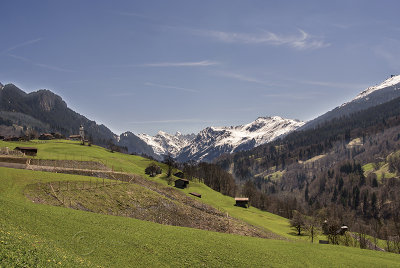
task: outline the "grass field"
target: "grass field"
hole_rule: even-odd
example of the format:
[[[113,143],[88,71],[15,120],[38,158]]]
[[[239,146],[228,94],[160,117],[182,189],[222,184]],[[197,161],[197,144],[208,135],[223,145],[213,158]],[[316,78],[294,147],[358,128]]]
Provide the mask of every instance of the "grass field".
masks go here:
[[[378,169],[376,171],[373,163],[369,163],[362,166],[364,173],[365,176],[368,176],[368,174],[373,173],[375,173],[378,181],[381,181],[383,177],[388,178],[392,178],[396,177],[396,174],[394,173],[389,172],[389,164],[385,164],[384,162],[381,162]]]
[[[372,251],[346,247],[264,239],[212,232],[182,227],[169,226],[123,217],[105,215],[59,207],[32,203],[23,194],[27,186],[38,182],[94,180],[89,177],[4,168],[0,168],[0,266],[9,267],[21,266],[32,267],[137,267],[196,267],[200,266],[211,267],[266,267],[308,266],[329,267],[400,267],[400,255]],[[39,148],[39,157],[50,159],[61,159],[64,152],[66,159],[78,159],[81,154],[84,161],[98,159],[127,172],[142,174],[149,161],[140,157],[111,153],[99,147],[86,147],[65,143],[48,142],[34,145]],[[184,192],[195,191],[203,194],[201,201],[228,212],[232,216],[243,219],[255,225],[262,226],[286,238],[292,237],[287,219],[252,208],[246,209],[233,207],[233,199],[215,192],[201,183],[191,183],[189,188]],[[152,179],[165,184],[165,180],[158,178]],[[0,147],[8,146],[3,143]]]

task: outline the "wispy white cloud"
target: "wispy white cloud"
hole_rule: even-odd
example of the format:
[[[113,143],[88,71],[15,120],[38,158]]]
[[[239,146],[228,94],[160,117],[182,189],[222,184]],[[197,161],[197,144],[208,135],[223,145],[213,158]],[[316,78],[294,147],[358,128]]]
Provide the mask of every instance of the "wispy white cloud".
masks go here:
[[[12,54],[7,54],[8,56],[33,65],[36,66],[47,69],[56,71],[65,72],[74,72],[73,70],[69,70],[69,69],[62,68],[52,65],[40,63],[35,62],[27,58],[20,56]]]
[[[285,45],[297,49],[301,50],[310,49],[317,49],[327,47],[331,45],[320,38],[313,36],[301,29],[299,29],[297,34],[283,35],[285,34],[279,34],[267,31],[264,31],[260,33],[251,33],[229,32],[210,30],[190,30],[193,34],[205,36],[215,39],[222,42],[229,43],[258,44],[262,44],[278,46]]]
[[[118,11],[114,11],[116,12],[111,12],[118,15],[119,15],[131,17],[136,17],[145,19],[149,19],[153,20],[155,18],[148,16],[138,13],[134,12]]]
[[[24,42],[17,44],[6,49],[1,52],[0,53],[0,54],[4,54],[12,51],[18,48],[30,45],[38,42],[42,40],[42,38],[37,38],[35,39],[34,39]]]
[[[115,93],[109,94],[109,96],[114,97],[127,97],[135,95],[135,93],[131,92],[123,92],[121,93]]]
[[[291,99],[302,100],[309,99],[313,99],[315,98],[317,94],[313,94],[313,93],[310,94],[306,93],[303,95],[290,94],[286,93],[281,94],[277,93],[279,94],[265,94],[262,96],[269,98],[280,98]]]
[[[303,84],[314,85],[324,87],[340,88],[347,89],[355,89],[364,88],[368,86],[367,84],[348,83],[343,83],[324,81],[319,81],[301,80],[296,81]]]
[[[191,62],[168,62],[150,63],[144,64],[141,66],[152,67],[202,67],[207,66],[218,65],[219,63],[214,61],[204,60],[203,61]]]
[[[163,88],[170,89],[174,89],[182,91],[197,93],[201,92],[200,91],[196,89],[187,88],[174,86],[169,85],[155,84],[157,83],[146,82],[145,85],[147,86]]]
[[[175,119],[159,120],[141,121],[132,121],[128,123],[130,124],[160,124],[179,123],[211,123],[215,122],[211,120],[206,120],[195,118],[193,119]]]
[[[202,60],[204,61],[190,62],[158,62],[154,63],[134,64],[126,64],[110,65],[107,67],[118,68],[122,68],[143,67],[204,67],[216,65],[220,64],[219,62],[207,60]]]
[[[282,86],[282,85],[275,83],[273,83],[266,81],[250,76],[237,73],[233,72],[227,72],[222,71],[214,73],[216,74],[216,75],[233,79],[241,81],[254,83],[259,84],[265,86],[271,86],[278,87]]]

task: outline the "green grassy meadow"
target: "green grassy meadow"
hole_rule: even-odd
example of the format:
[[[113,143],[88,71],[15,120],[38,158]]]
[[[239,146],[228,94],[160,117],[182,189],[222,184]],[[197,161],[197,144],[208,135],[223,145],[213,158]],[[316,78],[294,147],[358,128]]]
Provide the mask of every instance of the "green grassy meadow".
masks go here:
[[[106,215],[60,207],[33,203],[25,197],[24,192],[27,186],[32,184],[62,181],[94,181],[91,177],[5,168],[0,168],[0,267],[228,267],[400,267],[400,255],[339,246],[313,244],[297,239],[291,232],[287,219],[254,208],[244,209],[233,206],[233,199],[222,195],[199,183],[191,183],[188,189],[182,190],[187,193],[193,191],[203,194],[201,201],[227,212],[232,216],[269,230],[287,239],[285,241],[248,237],[159,224],[125,217]],[[11,143],[0,142],[0,147],[34,146],[39,148],[38,158],[48,159],[97,160],[117,170],[144,175],[144,169],[151,161],[140,157],[109,152],[101,147],[93,146],[81,146],[73,142],[49,141],[51,142]],[[166,181],[160,177],[151,179],[166,185]]]

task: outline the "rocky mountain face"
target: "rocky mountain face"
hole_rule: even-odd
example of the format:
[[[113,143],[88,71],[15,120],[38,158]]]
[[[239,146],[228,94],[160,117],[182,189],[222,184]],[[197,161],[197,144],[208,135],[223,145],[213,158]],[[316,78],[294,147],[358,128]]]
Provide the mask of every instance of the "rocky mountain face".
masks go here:
[[[84,116],[70,109],[61,97],[48,90],[41,90],[27,94],[13,84],[8,84],[4,86],[0,85],[0,126],[0,132],[3,131],[0,135],[8,136],[9,135],[21,135],[23,131],[29,129],[37,131],[38,133],[49,132],[59,132],[66,136],[78,134],[79,126],[83,125],[85,129],[86,137],[90,139],[96,144],[103,146],[107,146],[111,143],[121,146],[127,147],[130,153],[144,154],[155,157],[158,156],[153,152],[152,148],[132,133],[128,132],[123,134],[121,139],[104,125],[99,125],[94,121],[88,119]],[[17,132],[10,132],[10,128],[18,130]]]
[[[153,148],[140,138],[131,132],[127,131],[129,132],[122,133],[119,137],[118,145],[127,148],[129,153],[139,154],[143,154],[149,156],[150,156],[158,160],[162,160],[162,157],[158,154],[153,151]]]
[[[151,136],[146,134],[139,134],[138,137],[153,148],[154,153],[161,156],[170,154],[174,159],[178,155],[183,148],[189,145],[191,141],[195,138],[195,134],[190,134],[184,135],[178,132],[174,135],[161,131],[159,131],[155,136]]]
[[[302,126],[305,123],[297,120],[285,119],[278,116],[271,117],[260,117],[254,121],[245,125],[226,127],[209,127],[203,130],[191,141],[189,145],[183,148],[177,157],[177,161],[184,162],[190,160],[211,162],[210,161],[223,154],[236,152],[251,149],[257,146],[271,141],[283,136],[292,131]]]
[[[67,104],[63,101],[61,97],[48,90],[41,90],[27,94],[13,84],[6,84],[0,92],[0,109],[2,117],[9,117],[4,119],[10,119],[15,125],[24,127],[26,129],[32,129],[38,132],[59,132],[66,136],[74,134],[78,134],[78,130],[80,125],[84,126],[88,138],[91,137],[96,144],[105,145],[110,141],[116,141],[116,135],[109,130],[106,126],[97,124],[67,107]],[[36,119],[34,120],[29,120],[29,117]]]
[[[343,104],[328,112],[306,123],[301,129],[308,129],[317,127],[317,125],[335,118],[346,116],[359,111],[388,102],[400,96],[400,75],[393,75],[379,85],[369,87],[356,96],[353,100]]]
[[[84,126],[86,134],[95,144],[107,146],[111,143],[127,148],[129,153],[144,154],[162,160],[164,156],[169,154],[180,162],[191,160],[200,161],[211,161],[222,154],[251,149],[259,145],[273,140],[303,125],[303,122],[282,118],[277,116],[271,117],[261,117],[246,125],[226,127],[209,127],[196,134],[184,135],[178,132],[173,135],[160,131],[154,137],[144,134],[136,135],[131,132],[126,132],[118,136],[105,126],[92,121],[70,109],[61,97],[48,90],[41,90],[27,94],[13,84],[0,85],[0,125],[5,125],[5,127],[18,129],[21,134],[23,130],[31,129],[40,133],[47,132],[59,132],[66,136],[77,134],[80,125]]]

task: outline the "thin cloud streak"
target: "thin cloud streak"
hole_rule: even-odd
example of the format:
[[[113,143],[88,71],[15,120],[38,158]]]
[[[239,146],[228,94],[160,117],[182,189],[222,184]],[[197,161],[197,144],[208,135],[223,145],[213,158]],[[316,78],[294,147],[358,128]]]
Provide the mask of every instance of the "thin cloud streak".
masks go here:
[[[287,35],[279,34],[267,31],[260,33],[251,33],[229,32],[210,30],[193,30],[189,30],[192,34],[210,37],[219,41],[227,43],[257,44],[263,44],[277,46],[287,45],[288,46],[299,50],[316,49],[324,48],[330,46],[331,44],[324,41],[320,38],[317,38],[309,34],[302,29],[298,29],[299,34],[295,35]]]
[[[175,89],[183,91],[195,93],[199,93],[200,91],[195,89],[179,87],[167,85],[158,84],[149,82],[146,82],[145,85],[147,86],[163,88],[171,89]]]
[[[314,99],[316,94],[308,95],[302,95],[304,96],[289,94],[265,94],[262,96],[270,98],[281,98],[292,99],[299,100]]]
[[[126,97],[135,95],[135,93],[131,93],[127,92],[128,93],[121,93],[109,94],[109,96],[114,97]]]
[[[145,19],[149,19],[153,20],[154,18],[141,14],[133,12],[116,11],[115,12],[111,12],[118,15],[132,17],[136,17]]]
[[[193,119],[170,119],[166,120],[162,120],[146,121],[134,121],[128,123],[130,124],[159,124],[178,123],[211,123],[215,122],[211,120]]]
[[[218,65],[219,63],[214,61],[204,60],[205,61],[191,62],[168,62],[152,63],[144,64],[141,66],[152,67],[202,67],[207,66]]]
[[[56,71],[65,72],[75,72],[72,70],[66,69],[51,65],[39,63],[37,63],[27,58],[20,56],[12,54],[7,54],[8,56],[19,60],[33,65],[36,66],[47,69]]]
[[[1,52],[0,54],[4,54],[12,51],[16,49],[21,47],[28,46],[28,45],[36,43],[42,40],[42,38],[35,38],[37,39],[30,40],[13,46]]]
[[[303,84],[304,84],[320,86],[325,87],[339,88],[348,89],[354,89],[365,88],[369,85],[364,84],[360,84],[344,83],[329,82],[323,81],[309,81],[305,80],[307,81],[296,81]]]
[[[219,62],[207,60],[202,60],[204,61],[192,62],[161,62],[155,63],[135,64],[124,64],[112,65],[106,67],[117,68],[122,68],[143,67],[205,67],[210,66],[217,65],[221,64]]]
[[[273,87],[280,87],[283,85],[272,83],[258,79],[253,77],[240,74],[232,72],[217,72],[216,74],[219,76],[230,78],[241,81],[254,83],[259,84],[264,86]]]

